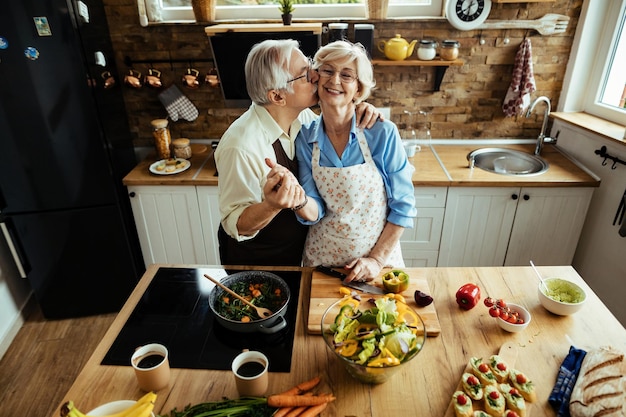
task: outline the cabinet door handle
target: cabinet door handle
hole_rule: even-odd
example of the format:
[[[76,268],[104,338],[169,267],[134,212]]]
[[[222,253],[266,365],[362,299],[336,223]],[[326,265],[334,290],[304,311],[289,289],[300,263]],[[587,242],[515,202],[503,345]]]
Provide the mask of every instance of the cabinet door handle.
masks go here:
[[[528,194],[525,194],[523,197],[524,200],[527,201],[531,198],[530,197]]]
[[[511,198],[514,200],[517,200],[518,199],[518,195],[516,194],[512,194]]]
[[[134,192],[130,192],[129,195],[132,199],[133,198],[136,196],[136,193]]]

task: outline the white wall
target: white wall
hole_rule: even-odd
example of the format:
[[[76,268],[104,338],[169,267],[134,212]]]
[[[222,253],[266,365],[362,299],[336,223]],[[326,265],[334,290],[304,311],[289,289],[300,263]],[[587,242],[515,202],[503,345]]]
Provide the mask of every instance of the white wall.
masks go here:
[[[601,179],[600,187],[595,189],[572,265],[625,327],[626,325],[626,306],[623,296],[626,292],[626,237],[621,237],[618,232],[620,226],[613,224],[620,200],[626,188],[626,165],[616,165],[616,169],[611,169],[612,161],[608,160],[606,165],[602,165],[603,159],[594,152],[606,145],[608,153],[626,161],[626,148],[622,145],[556,120],[551,131],[553,138],[559,130],[558,146],[574,157]]]
[[[28,281],[20,277],[4,239],[0,233],[0,359],[6,351],[24,322],[24,319],[21,314],[31,294],[31,290]]]

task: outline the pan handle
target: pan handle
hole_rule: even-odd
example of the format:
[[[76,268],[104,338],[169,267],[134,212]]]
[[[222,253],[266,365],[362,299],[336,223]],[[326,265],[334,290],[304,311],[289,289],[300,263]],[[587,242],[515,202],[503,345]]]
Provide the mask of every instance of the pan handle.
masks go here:
[[[4,236],[21,278],[27,278],[27,274],[30,270],[28,264],[23,256],[23,251],[22,251],[18,240],[13,238],[11,231],[9,227],[11,224],[10,219],[0,215],[0,228]]]
[[[268,327],[261,325],[259,325],[259,331],[266,334],[272,334],[277,332],[283,329],[287,326],[287,321],[282,315],[278,317],[278,321],[275,322],[272,326]]]

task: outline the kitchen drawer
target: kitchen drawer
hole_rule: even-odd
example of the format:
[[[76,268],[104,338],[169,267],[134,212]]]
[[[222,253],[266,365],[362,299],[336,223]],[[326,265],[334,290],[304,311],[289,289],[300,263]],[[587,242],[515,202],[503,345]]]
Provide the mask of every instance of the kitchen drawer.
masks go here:
[[[415,187],[414,191],[416,203],[415,204],[417,208],[424,207],[445,207],[446,203],[447,191],[447,187]]]

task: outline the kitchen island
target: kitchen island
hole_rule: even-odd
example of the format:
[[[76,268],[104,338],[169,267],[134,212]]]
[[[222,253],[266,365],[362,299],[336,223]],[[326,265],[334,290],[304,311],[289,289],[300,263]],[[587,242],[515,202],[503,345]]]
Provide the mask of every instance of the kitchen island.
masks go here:
[[[301,282],[291,370],[287,372],[270,372],[268,393],[276,393],[316,375],[323,377],[319,391],[333,392],[337,399],[324,411],[323,416],[391,416],[395,415],[450,416],[449,402],[470,356],[487,357],[496,353],[503,344],[509,342],[517,346],[518,354],[515,366],[529,376],[536,386],[538,401],[530,406],[529,416],[556,415],[546,401],[554,384],[559,366],[572,344],[579,348],[587,349],[610,345],[626,353],[626,331],[575,271],[569,266],[545,266],[538,269],[544,277],[562,277],[576,282],[587,291],[588,299],[582,310],[572,316],[560,317],[547,312],[539,303],[537,296],[538,280],[530,267],[405,268],[411,277],[427,280],[441,328],[440,334],[427,339],[423,351],[387,383],[375,386],[365,385],[353,379],[328,349],[320,336],[308,333],[307,328],[312,271],[308,268],[266,267],[253,268],[261,270],[301,271]],[[61,403],[71,399],[84,412],[104,403],[124,399],[137,399],[143,394],[137,386],[132,366],[103,366],[101,362],[159,269],[172,267],[201,268],[222,268],[196,265],[154,265],[150,266]],[[187,369],[173,369],[169,387],[158,392],[155,413],[164,415],[174,408],[182,409],[185,405],[236,397],[235,383],[230,371]],[[482,291],[482,297],[490,296],[525,306],[533,316],[528,328],[519,333],[507,333],[498,326],[482,302],[470,311],[461,310],[455,302],[456,289],[468,282],[478,283]],[[228,269],[252,269],[248,267],[229,267]],[[335,295],[340,298],[338,281]],[[413,294],[405,294],[409,300]]]

